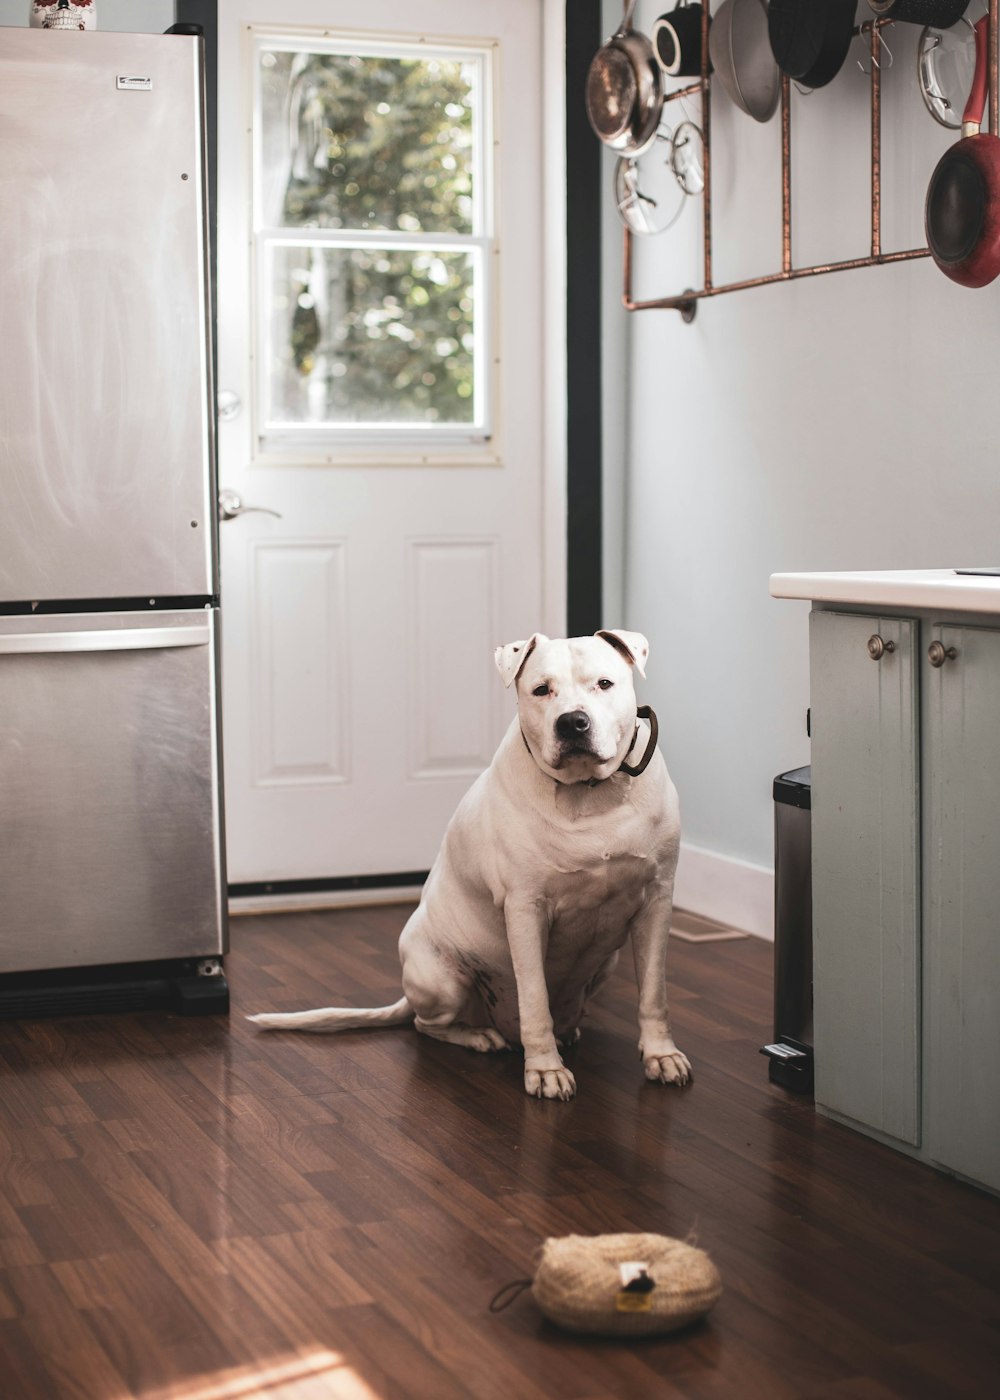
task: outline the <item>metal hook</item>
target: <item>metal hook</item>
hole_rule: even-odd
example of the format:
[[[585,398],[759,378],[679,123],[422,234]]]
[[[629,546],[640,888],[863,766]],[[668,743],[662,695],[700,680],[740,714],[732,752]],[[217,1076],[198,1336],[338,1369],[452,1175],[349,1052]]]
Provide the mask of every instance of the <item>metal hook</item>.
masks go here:
[[[631,162],[623,177],[623,183],[626,187],[628,193],[618,204],[619,211],[623,211],[627,207],[638,201],[645,203],[653,208],[657,208],[657,200],[643,193],[638,186],[638,173],[635,163]]]
[[[876,31],[879,44],[888,56],[888,62],[885,66],[886,70],[890,69],[894,62],[894,57],[884,37],[882,26],[878,26]],[[862,60],[856,60],[859,70],[866,76],[871,76],[872,68],[865,68]],[[881,72],[883,65],[873,56],[872,60],[874,67]],[[863,33],[864,25],[859,32]]]

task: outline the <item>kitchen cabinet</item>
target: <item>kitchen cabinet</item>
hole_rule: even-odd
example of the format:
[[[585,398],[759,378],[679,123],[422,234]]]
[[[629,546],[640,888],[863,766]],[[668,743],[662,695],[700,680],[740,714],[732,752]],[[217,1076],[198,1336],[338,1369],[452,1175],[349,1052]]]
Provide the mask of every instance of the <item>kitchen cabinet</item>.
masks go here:
[[[814,1047],[816,1103],[910,1145],[919,1143],[919,1087],[919,805],[917,667],[918,626],[913,620],[813,611],[810,620],[812,774]],[[869,652],[869,638],[879,638],[884,651],[876,662]]]
[[[945,658],[940,666],[922,666],[924,781],[924,1068],[926,1105],[926,1148],[929,1158],[1000,1191],[1000,813],[1000,754],[998,720],[1000,713],[1000,622],[997,629],[950,625],[929,625],[923,630],[928,647],[940,646]]]
[[[994,614],[963,615],[949,592],[947,608],[919,606],[928,599],[918,590],[907,600],[873,584],[869,601],[817,581],[810,628],[815,1068],[816,1108],[900,1149],[1000,1192],[1000,728],[1000,580],[992,580]]]

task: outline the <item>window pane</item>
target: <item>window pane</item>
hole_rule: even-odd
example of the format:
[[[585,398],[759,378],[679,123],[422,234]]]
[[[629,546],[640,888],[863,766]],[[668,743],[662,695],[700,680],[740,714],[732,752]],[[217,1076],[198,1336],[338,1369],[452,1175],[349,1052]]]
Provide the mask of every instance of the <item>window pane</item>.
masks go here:
[[[265,227],[390,230],[473,234],[473,111],[480,103],[478,61],[434,56],[415,58],[263,50],[259,58],[261,109],[261,218]]]
[[[467,424],[475,422],[473,328],[476,255],[466,252],[401,249],[380,249],[274,245],[270,249],[269,270],[270,338],[268,371],[268,426],[378,424]]]

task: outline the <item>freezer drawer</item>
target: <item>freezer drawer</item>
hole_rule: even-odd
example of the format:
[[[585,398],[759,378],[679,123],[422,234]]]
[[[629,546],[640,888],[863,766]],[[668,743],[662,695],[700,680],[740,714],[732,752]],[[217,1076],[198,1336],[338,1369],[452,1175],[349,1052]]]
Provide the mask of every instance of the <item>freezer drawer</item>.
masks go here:
[[[217,627],[214,609],[153,615],[146,613],[0,617],[0,973],[219,954],[226,945],[216,687]]]

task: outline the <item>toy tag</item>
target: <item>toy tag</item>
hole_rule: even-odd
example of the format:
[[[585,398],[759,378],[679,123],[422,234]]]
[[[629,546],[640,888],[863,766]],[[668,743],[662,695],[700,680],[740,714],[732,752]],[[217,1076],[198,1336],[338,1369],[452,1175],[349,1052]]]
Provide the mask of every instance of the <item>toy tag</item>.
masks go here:
[[[656,1284],[648,1273],[649,1266],[646,1262],[630,1261],[619,1264],[619,1273],[622,1287],[616,1296],[616,1312],[647,1312],[651,1310],[652,1302],[652,1292]]]

